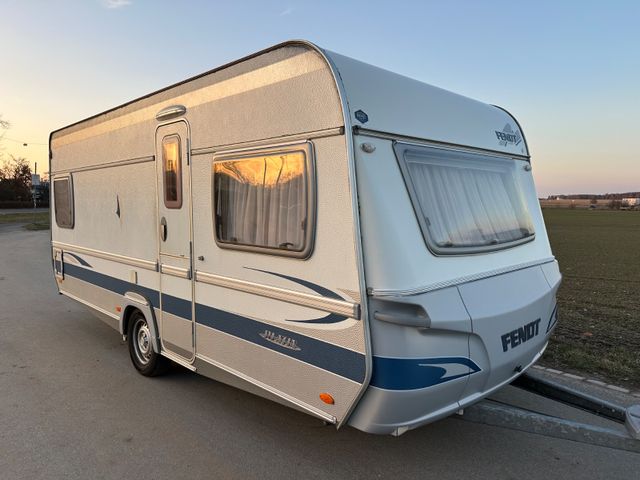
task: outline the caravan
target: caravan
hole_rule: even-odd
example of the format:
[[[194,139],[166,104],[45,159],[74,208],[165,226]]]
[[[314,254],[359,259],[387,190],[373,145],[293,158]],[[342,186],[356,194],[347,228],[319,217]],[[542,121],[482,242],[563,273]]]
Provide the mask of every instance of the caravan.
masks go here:
[[[206,376],[304,411],[339,427],[348,424],[366,432],[397,435],[460,410],[512,381],[540,358],[556,322],[556,293],[561,277],[550,248],[535,190],[528,147],[519,124],[507,111],[335,54],[301,40],[273,47],[51,133],[50,140],[53,269],[60,293],[84,304],[126,338],[134,367],[147,376],[161,374],[169,360]]]

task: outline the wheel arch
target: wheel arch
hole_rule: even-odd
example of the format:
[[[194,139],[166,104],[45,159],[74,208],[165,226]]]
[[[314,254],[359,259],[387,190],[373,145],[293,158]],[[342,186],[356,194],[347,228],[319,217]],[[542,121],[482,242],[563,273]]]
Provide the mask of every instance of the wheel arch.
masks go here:
[[[123,338],[126,338],[130,319],[132,315],[135,311],[139,311],[146,319],[150,330],[152,347],[155,353],[160,354],[161,348],[159,331],[153,308],[153,304],[144,296],[136,292],[126,292],[123,297],[122,308],[120,314],[118,325],[119,331]]]

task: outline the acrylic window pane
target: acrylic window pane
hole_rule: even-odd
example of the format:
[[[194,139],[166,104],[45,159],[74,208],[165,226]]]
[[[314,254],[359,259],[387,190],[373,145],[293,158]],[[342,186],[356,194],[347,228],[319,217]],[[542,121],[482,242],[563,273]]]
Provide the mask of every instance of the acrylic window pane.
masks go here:
[[[524,240],[534,236],[534,228],[522,192],[515,175],[516,162],[511,159],[423,147],[404,151],[404,159],[422,218],[430,245],[440,253],[455,253],[461,249],[485,249]]]
[[[66,228],[73,228],[73,207],[72,200],[71,183],[69,178],[63,178],[54,180],[54,209],[56,222],[59,227]]]
[[[308,206],[308,177],[306,155],[304,151],[289,151],[215,162],[213,166],[214,174],[214,190],[216,225],[216,235],[219,242],[238,245],[253,246],[297,252],[305,250]]]
[[[167,208],[180,208],[182,204],[181,148],[179,136],[170,136],[163,139],[162,152],[164,187],[164,203]]]

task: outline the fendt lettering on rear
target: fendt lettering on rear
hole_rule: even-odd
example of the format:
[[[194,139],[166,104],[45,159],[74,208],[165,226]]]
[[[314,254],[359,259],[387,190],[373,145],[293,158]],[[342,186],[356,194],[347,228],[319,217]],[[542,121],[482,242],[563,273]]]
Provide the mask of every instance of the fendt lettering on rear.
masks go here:
[[[501,336],[503,352],[507,352],[509,348],[514,348],[523,343],[538,335],[540,319],[534,321],[516,329]]]

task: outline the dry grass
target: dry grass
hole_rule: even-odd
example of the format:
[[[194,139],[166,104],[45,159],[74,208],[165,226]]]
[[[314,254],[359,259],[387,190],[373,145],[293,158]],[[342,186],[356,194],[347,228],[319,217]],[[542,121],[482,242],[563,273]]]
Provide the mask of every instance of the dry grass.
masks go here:
[[[0,224],[13,223],[49,223],[49,212],[40,212],[34,213],[27,210],[24,212],[19,213],[3,214],[0,211]]]
[[[48,230],[50,227],[50,221],[49,212],[29,212],[29,210],[24,210],[26,211],[18,213],[2,214],[0,210],[0,224],[25,224],[24,227],[27,230]]]
[[[25,225],[24,228],[27,230],[33,231],[44,230],[48,230],[50,229],[50,225],[48,221],[47,222],[37,223],[30,223]]]

